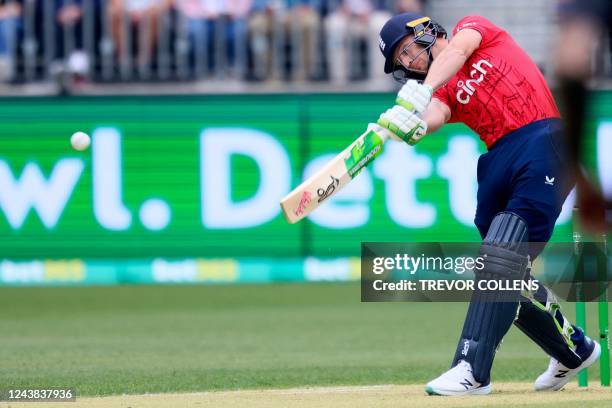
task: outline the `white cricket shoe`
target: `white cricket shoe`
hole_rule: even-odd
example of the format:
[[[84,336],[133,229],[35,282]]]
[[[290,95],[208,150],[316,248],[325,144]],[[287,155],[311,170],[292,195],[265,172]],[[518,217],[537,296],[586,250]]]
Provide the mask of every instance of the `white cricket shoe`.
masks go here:
[[[585,336],[585,340],[583,344],[577,347],[576,353],[583,358],[583,363],[575,369],[571,369],[566,367],[555,359],[551,358],[547,370],[538,377],[534,384],[535,391],[556,391],[562,388],[582,370],[592,365],[598,360],[601,353],[601,348],[599,344],[591,339]]]
[[[483,386],[474,379],[471,364],[462,359],[457,365],[430,382],[426,386],[426,392],[430,395],[459,396],[464,395],[485,395],[491,393],[491,385],[489,384]]]

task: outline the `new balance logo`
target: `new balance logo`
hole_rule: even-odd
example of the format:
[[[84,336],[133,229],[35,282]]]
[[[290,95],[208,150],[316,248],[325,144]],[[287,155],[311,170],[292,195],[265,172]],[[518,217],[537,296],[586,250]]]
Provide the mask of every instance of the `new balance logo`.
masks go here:
[[[553,177],[545,176],[545,184],[548,185],[552,186],[554,185],[555,177]]]
[[[558,373],[554,376],[557,378],[564,378],[569,371],[570,370],[558,370]]]
[[[462,383],[461,381],[460,384],[464,386],[467,391],[470,388],[468,387],[473,387],[473,385],[468,379],[464,379]]]
[[[467,340],[465,340],[463,346],[463,348],[461,353],[463,356],[467,356],[469,349],[469,341]]]

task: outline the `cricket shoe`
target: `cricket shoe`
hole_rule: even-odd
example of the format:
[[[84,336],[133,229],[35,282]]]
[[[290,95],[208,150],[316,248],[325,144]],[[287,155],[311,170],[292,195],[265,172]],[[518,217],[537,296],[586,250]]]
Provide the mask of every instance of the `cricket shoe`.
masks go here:
[[[583,361],[581,365],[574,369],[568,368],[552,357],[546,371],[537,378],[534,385],[535,391],[556,391],[562,388],[582,370],[592,365],[598,360],[601,353],[601,348],[599,344],[588,337],[584,335],[584,340],[576,345],[575,352],[580,356]]]
[[[426,392],[430,395],[457,396],[466,395],[485,395],[491,393],[491,384],[482,385],[474,379],[471,364],[465,360],[461,360],[457,365],[430,382],[426,386]]]

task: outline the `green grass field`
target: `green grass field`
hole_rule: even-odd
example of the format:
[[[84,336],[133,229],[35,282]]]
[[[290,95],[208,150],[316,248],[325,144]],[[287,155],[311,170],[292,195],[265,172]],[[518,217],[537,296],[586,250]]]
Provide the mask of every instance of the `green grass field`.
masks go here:
[[[359,284],[278,284],[257,286],[133,286],[78,288],[0,288],[0,384],[4,387],[75,387],[80,395],[101,395],[234,389],[299,387],[309,385],[422,384],[447,369],[457,341],[466,305],[461,303],[399,303],[371,304],[360,303]],[[512,328],[497,356],[493,374],[493,381],[532,381],[547,366],[548,358],[516,328]],[[589,309],[591,335],[595,326],[594,309]],[[591,382],[597,378],[597,366],[591,370]],[[565,310],[573,317],[571,304]]]

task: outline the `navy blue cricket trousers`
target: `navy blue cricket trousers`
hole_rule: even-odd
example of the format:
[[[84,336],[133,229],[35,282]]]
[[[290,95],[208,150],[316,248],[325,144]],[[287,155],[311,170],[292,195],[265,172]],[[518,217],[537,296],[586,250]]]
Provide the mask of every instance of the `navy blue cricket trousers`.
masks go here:
[[[567,162],[563,158],[561,119],[544,119],[522,127],[504,136],[493,145],[488,152],[480,156],[477,169],[478,189],[475,223],[482,237],[484,238],[495,215],[502,211],[510,211],[522,217],[528,225],[529,241],[533,243],[546,243],[550,238],[565,199],[573,187],[574,180],[567,170]],[[530,255],[534,259],[544,246],[534,245]]]

